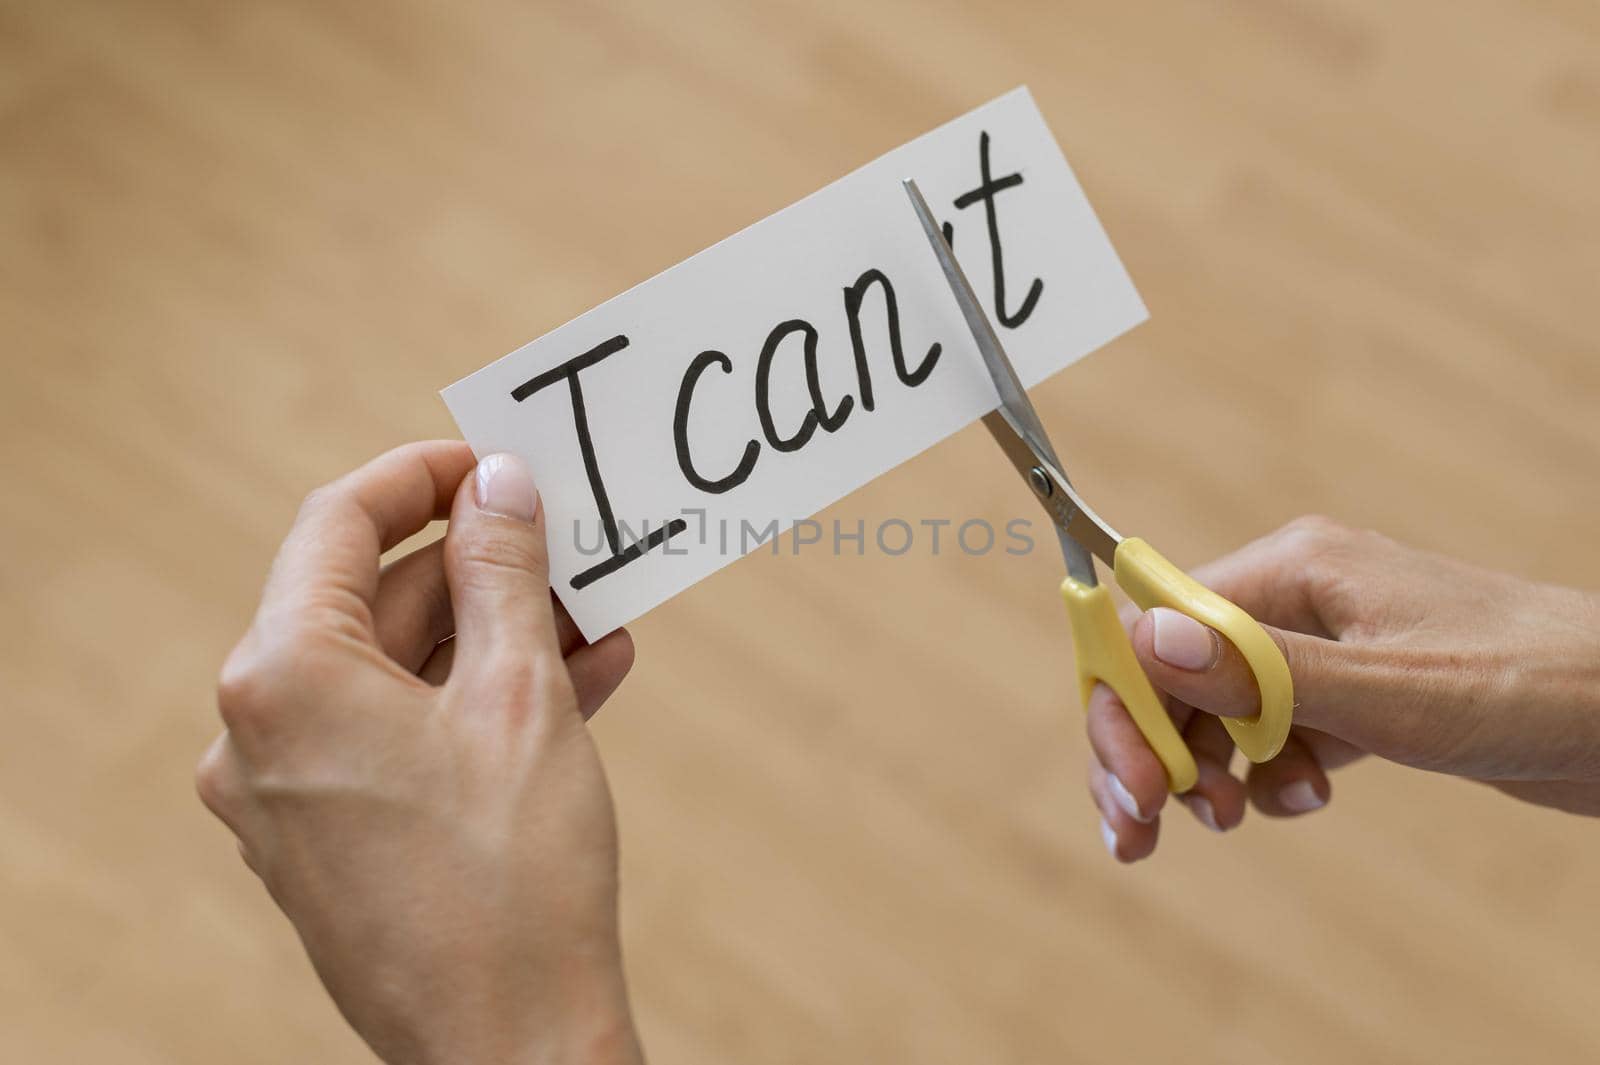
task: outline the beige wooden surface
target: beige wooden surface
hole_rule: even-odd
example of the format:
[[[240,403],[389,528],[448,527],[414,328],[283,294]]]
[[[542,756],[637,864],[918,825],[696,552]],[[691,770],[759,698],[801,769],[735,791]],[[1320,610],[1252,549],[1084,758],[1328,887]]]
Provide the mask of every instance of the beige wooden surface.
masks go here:
[[[0,1061],[190,1064],[369,1061],[324,997],[288,928],[191,793],[190,766],[212,733],[214,668],[248,617],[263,569],[302,492],[395,442],[453,432],[436,388],[1014,83],[1030,84],[1153,312],[1152,322],[1038,390],[1037,400],[1080,482],[1109,514],[1191,565],[1309,509],[1533,576],[1600,586],[1600,291],[1600,10],[1586,0],[1009,4],[697,1],[675,4],[0,1],[0,426],[5,474],[0,501]],[[1156,861],[1128,870],[1107,861],[1082,786],[1083,746],[1051,556],[972,558],[753,557],[638,622],[638,670],[595,725],[621,809],[626,945],[638,1019],[655,1062],[1571,1062],[1600,1051],[1600,835],[1594,825],[1522,807],[1471,785],[1368,765],[1339,776],[1330,809],[1296,825],[1253,819],[1224,839],[1172,818]],[[1027,515],[1027,502],[976,427],[839,503],[824,520]]]

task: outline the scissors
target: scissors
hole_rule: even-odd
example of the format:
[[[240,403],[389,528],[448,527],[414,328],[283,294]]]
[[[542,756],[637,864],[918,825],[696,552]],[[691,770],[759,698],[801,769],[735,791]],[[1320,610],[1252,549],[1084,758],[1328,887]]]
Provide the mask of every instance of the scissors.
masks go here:
[[[1292,680],[1283,654],[1264,629],[1241,608],[1197,582],[1137,537],[1121,537],[1083,501],[1062,471],[1051,442],[991,324],[914,181],[902,182],[975,340],[1000,399],[999,407],[983,417],[984,423],[1045,510],[1057,532],[1067,571],[1060,588],[1071,622],[1081,695],[1086,705],[1095,683],[1104,682],[1119,698],[1166,771],[1170,791],[1180,794],[1195,786],[1197,764],[1140,666],[1108,590],[1097,581],[1094,556],[1110,566],[1118,584],[1141,609],[1163,606],[1175,609],[1222,634],[1237,648],[1252,670],[1261,697],[1256,717],[1221,719],[1238,748],[1253,762],[1264,762],[1279,754],[1291,726],[1293,705]]]

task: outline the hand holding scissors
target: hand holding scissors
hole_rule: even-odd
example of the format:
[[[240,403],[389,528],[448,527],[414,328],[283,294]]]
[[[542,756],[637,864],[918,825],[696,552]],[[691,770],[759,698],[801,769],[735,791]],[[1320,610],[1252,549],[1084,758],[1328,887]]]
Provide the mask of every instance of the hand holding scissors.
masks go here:
[[[1229,639],[1248,663],[1259,689],[1260,711],[1254,717],[1224,719],[1224,724],[1239,749],[1253,762],[1266,762],[1281,750],[1291,727],[1294,698],[1290,672],[1280,649],[1260,624],[1233,603],[1198,583],[1139,538],[1120,536],[1082,500],[1063,473],[1050,440],[993,328],[913,180],[904,182],[907,193],[966,320],[1000,398],[1000,406],[982,420],[1046,512],[1056,530],[1068,573],[1060,587],[1071,621],[1081,693],[1085,703],[1097,682],[1114,690],[1166,771],[1170,790],[1178,794],[1193,788],[1198,776],[1197,764],[1140,666],[1107,589],[1098,583],[1094,556],[1111,566],[1118,584],[1142,610],[1163,605],[1195,619]]]

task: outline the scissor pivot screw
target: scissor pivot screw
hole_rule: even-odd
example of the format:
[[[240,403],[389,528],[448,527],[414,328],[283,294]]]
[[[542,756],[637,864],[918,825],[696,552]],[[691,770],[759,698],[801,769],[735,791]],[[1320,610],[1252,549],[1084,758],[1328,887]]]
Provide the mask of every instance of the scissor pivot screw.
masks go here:
[[[1030,482],[1036,493],[1042,497],[1050,497],[1053,492],[1052,482],[1043,469],[1035,467],[1030,470],[1029,477]]]

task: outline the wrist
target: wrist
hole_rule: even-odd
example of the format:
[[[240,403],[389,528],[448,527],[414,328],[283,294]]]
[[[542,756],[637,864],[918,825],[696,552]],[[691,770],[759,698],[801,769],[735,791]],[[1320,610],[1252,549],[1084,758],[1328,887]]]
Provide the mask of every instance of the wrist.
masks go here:
[[[602,1001],[574,1004],[571,1013],[550,1028],[545,1039],[516,1061],[530,1065],[642,1065],[643,1057],[619,975],[615,992]]]
[[[551,997],[558,1012],[547,1029],[549,1037],[519,1061],[534,1065],[641,1065],[643,1058],[631,1016],[620,953],[614,932],[606,947],[594,952],[580,951],[554,979]]]
[[[643,1065],[643,1053],[629,1012],[625,1008],[619,1012],[600,1019],[596,1022],[568,1034],[559,1053],[546,1056],[538,1065],[559,1063],[563,1065]]]
[[[390,1065],[641,1065],[644,1059],[634,1028],[619,961],[596,972],[552,974],[521,986],[504,986],[491,996],[499,1001],[490,1010],[477,1014],[477,1020],[446,1023],[428,1041],[428,1049],[416,1058],[402,1061],[390,1059]]]

